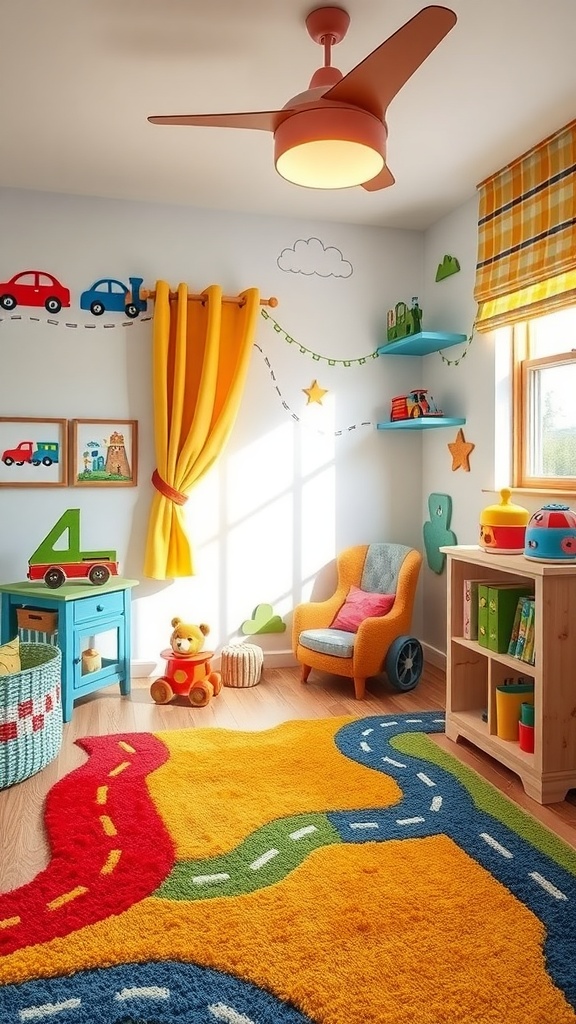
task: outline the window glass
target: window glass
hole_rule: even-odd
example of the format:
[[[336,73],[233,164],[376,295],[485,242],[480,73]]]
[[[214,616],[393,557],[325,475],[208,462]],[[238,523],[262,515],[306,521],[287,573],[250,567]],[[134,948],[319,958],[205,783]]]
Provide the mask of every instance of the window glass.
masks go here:
[[[530,322],[530,357],[535,358],[576,350],[576,308],[569,308],[553,314],[535,319]]]
[[[536,318],[514,329],[514,347],[513,403],[514,417],[513,447],[515,486],[546,490],[576,491],[576,306],[545,317]]]

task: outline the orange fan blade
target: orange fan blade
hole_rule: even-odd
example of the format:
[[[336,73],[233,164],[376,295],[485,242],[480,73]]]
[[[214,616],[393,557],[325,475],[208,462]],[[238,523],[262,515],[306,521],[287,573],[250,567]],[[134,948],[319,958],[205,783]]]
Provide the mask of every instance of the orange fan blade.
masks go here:
[[[367,110],[383,121],[387,106],[405,83],[453,27],[457,20],[455,13],[445,7],[431,6],[422,10],[370,54],[335,85],[323,95],[325,99],[352,104]]]
[[[148,121],[155,124],[240,128],[255,129],[273,132],[291,111],[268,111],[237,113],[203,114],[156,116],[148,117]]]
[[[380,173],[372,179],[362,184],[363,188],[368,191],[375,191],[383,189],[392,185],[395,183],[395,179],[387,166],[385,165]]]

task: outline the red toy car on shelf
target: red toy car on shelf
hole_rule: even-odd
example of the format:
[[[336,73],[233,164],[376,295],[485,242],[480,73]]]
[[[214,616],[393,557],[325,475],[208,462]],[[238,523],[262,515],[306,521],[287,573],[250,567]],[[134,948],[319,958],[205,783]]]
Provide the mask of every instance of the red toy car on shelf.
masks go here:
[[[429,396],[426,389],[414,389],[406,395],[397,396],[392,399],[391,406],[391,421],[394,421],[424,417],[440,417],[444,414],[438,408],[434,400],[431,395]]]
[[[111,575],[119,575],[119,567],[118,562],[109,560],[105,558],[90,558],[82,561],[57,564],[42,563],[29,565],[27,576],[32,581],[42,580],[50,589],[57,589],[69,580],[86,580],[94,586],[100,586],[109,581]]]

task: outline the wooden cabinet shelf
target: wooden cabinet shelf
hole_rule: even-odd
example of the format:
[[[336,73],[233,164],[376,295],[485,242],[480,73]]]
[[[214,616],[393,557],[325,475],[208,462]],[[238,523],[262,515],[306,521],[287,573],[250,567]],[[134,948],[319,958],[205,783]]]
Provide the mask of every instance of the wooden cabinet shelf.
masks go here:
[[[576,787],[576,700],[574,679],[576,667],[576,565],[539,563],[519,555],[494,555],[477,546],[457,546],[439,548],[447,555],[448,581],[447,606],[446,736],[455,741],[463,737],[518,774],[528,796],[543,804],[563,800],[569,789]],[[531,665],[504,653],[496,653],[463,636],[463,604],[464,580],[473,578],[530,586],[535,595],[535,664]],[[496,690],[512,672],[534,682],[534,753],[522,751],[517,742],[500,738],[497,734],[496,709]]]

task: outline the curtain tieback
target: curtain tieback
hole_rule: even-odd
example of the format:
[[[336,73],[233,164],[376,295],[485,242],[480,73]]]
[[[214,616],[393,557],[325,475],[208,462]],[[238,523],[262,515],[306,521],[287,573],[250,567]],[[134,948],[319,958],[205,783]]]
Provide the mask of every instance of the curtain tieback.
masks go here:
[[[157,469],[155,469],[151,479],[154,486],[164,497],[178,505],[183,505],[188,501],[188,496],[176,490],[160,477]]]

